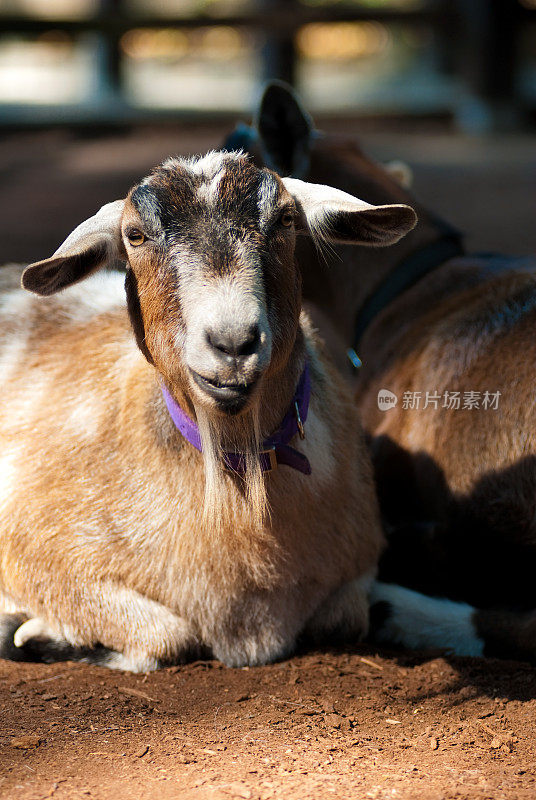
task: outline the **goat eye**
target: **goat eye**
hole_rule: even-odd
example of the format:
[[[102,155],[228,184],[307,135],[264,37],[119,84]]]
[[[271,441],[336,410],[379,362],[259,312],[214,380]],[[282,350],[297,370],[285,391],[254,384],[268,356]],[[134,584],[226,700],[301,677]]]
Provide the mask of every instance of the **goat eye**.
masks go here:
[[[126,232],[126,236],[129,242],[133,246],[139,246],[145,242],[146,238],[142,231],[138,229],[132,228],[134,229],[130,229]]]
[[[294,220],[294,214],[290,211],[284,211],[281,215],[279,219],[280,224],[285,227],[289,227],[293,224]]]

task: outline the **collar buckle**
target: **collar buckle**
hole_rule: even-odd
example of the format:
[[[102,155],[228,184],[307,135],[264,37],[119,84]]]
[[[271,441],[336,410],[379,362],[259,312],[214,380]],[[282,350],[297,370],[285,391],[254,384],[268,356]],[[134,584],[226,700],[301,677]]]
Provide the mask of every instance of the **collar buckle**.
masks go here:
[[[269,460],[269,467],[263,471],[265,472],[271,472],[276,470],[278,466],[276,451],[274,446],[270,447],[270,448],[260,451],[260,455],[267,455]]]
[[[294,409],[298,430],[299,435],[301,440],[305,440],[305,431],[303,422],[300,413],[300,412],[297,400],[294,403]]]

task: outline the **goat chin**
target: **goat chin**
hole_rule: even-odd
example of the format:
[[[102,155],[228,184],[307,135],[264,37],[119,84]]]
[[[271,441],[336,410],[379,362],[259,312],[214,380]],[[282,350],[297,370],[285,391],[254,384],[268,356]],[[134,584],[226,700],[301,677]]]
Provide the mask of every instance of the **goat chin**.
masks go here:
[[[269,514],[265,482],[260,460],[260,450],[261,440],[258,404],[254,404],[247,412],[230,422],[212,416],[201,408],[196,408],[196,415],[202,443],[205,469],[205,483],[203,520],[207,528],[216,532],[232,524],[233,504],[228,502],[229,476],[224,467],[224,451],[239,451],[245,454],[245,471],[242,478],[245,497],[253,529],[259,530],[263,527]]]

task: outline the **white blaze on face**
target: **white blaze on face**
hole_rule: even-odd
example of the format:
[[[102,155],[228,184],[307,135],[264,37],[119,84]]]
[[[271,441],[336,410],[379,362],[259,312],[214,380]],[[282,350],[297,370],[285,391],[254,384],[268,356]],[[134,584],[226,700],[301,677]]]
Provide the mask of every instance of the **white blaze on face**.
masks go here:
[[[272,336],[269,326],[261,261],[255,246],[248,246],[247,239],[231,235],[231,225],[226,228],[226,220],[219,218],[212,224],[224,227],[216,231],[220,237],[228,236],[225,255],[221,253],[185,251],[183,246],[177,256],[180,301],[185,327],[185,335],[177,333],[177,346],[183,345],[186,363],[194,371],[209,379],[218,378],[225,366],[209,340],[209,332],[224,333],[239,328],[243,330],[257,328],[259,332],[259,352],[252,353],[241,366],[244,380],[264,369],[270,361]],[[210,153],[203,158],[183,160],[182,165],[197,179],[202,178],[196,190],[197,197],[205,208],[202,213],[206,221],[210,221],[219,197],[220,186],[230,162],[242,159],[238,153]],[[278,193],[278,183],[272,179],[261,182],[257,202],[259,226],[269,214]],[[218,272],[219,265],[224,267],[223,274]],[[213,263],[214,254],[220,263]],[[230,262],[226,266],[225,257]]]
[[[272,176],[265,175],[260,185],[258,196],[258,204],[259,216],[261,223],[270,217],[271,212],[277,200],[279,192],[279,186]]]
[[[226,162],[233,161],[239,161],[245,157],[241,152],[225,152],[212,150],[201,158],[195,157],[180,159],[180,163],[195,175],[201,176],[206,180],[210,181],[225,165]],[[170,163],[174,163],[176,159],[170,159]]]
[[[220,181],[226,172],[222,166],[214,175],[203,182],[197,189],[197,198],[209,206],[213,205],[217,201]]]
[[[269,363],[271,352],[271,333],[268,321],[260,268],[254,263],[245,263],[231,274],[221,277],[207,275],[202,262],[198,261],[196,267],[190,258],[186,277],[180,281],[181,304],[186,328],[185,343],[185,360],[189,367],[205,377],[215,377],[222,365],[207,338],[207,332],[224,330],[239,323],[245,328],[259,326],[261,350],[257,357],[252,356],[248,368],[263,369]]]
[[[211,151],[201,158],[189,158],[179,159],[180,165],[185,168],[196,178],[201,178],[202,181],[196,190],[197,198],[208,206],[215,204],[218,198],[219,186],[221,180],[226,173],[226,163],[239,161],[243,157],[240,153]],[[175,164],[175,159],[171,159],[165,164]]]

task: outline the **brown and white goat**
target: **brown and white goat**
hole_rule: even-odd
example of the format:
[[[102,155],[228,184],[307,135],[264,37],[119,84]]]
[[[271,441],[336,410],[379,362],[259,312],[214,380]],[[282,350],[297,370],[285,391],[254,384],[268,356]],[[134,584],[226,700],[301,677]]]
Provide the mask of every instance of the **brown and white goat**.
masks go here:
[[[53,255],[22,272],[23,287],[46,298],[32,296],[19,289],[20,268],[4,268],[0,273],[2,295],[0,345],[3,385],[0,427],[0,528],[1,534],[0,593],[3,616],[3,653],[17,658],[37,653],[46,659],[75,657],[139,672],[207,651],[230,665],[259,664],[287,655],[299,635],[361,637],[368,625],[367,591],[383,544],[370,467],[353,401],[301,311],[301,278],[293,255],[297,231],[328,239],[383,245],[395,242],[415,225],[415,213],[405,205],[376,208],[330,188],[281,178],[240,155],[214,152],[202,158],[170,159],[134,187],[124,201],[112,202],[79,226]],[[311,475],[285,465],[264,474],[260,449],[290,411],[303,370],[309,370],[311,394],[304,441],[295,436],[287,448],[311,467]],[[199,431],[202,452],[185,440],[171,419],[169,403]],[[120,272],[90,273],[121,258],[127,262],[126,304]],[[242,468],[224,469],[228,450],[240,455]]]
[[[373,586],[372,601],[385,601],[379,637],[417,647],[448,647],[459,654],[490,654],[536,658],[536,426],[534,385],[536,304],[536,259],[465,255],[458,233],[409,195],[406,171],[373,163],[352,139],[319,135],[291,92],[277,83],[266,91],[257,121],[257,130],[242,128],[234,140],[276,170],[321,183],[328,179],[331,184],[374,203],[409,203],[416,208],[420,224],[395,247],[374,253],[373,263],[363,248],[339,248],[327,267],[310,242],[300,240],[297,255],[304,276],[303,297],[315,307],[314,318],[342,371],[349,346],[356,348],[364,365],[354,379],[362,421],[370,439],[381,509],[388,530],[388,545],[380,565],[379,579],[393,583]],[[379,395],[386,389],[398,396],[398,405],[380,408]],[[420,407],[404,406],[404,393],[420,393]],[[482,401],[487,391],[499,398],[498,409]],[[396,584],[450,600],[428,599]],[[464,393],[480,401],[464,405]],[[448,401],[457,391],[462,403]],[[427,393],[437,397],[425,406]]]

